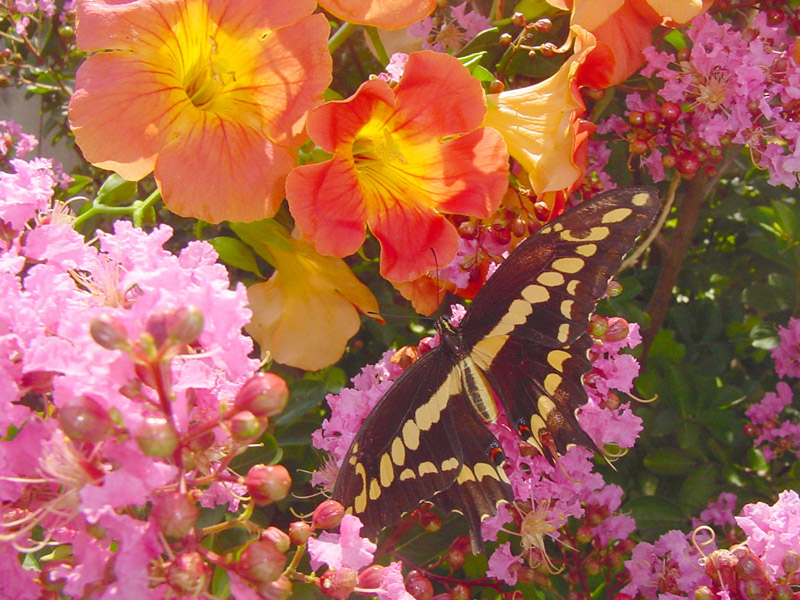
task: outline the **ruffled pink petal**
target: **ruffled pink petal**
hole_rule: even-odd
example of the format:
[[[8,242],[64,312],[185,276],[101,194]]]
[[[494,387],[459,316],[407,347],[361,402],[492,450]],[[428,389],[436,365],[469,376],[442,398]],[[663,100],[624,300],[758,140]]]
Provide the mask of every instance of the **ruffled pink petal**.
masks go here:
[[[370,229],[381,244],[380,272],[383,277],[391,281],[403,282],[412,280],[440,266],[449,264],[456,255],[459,237],[455,227],[441,215],[421,202],[404,201],[388,205],[384,203],[371,207],[368,222]]]
[[[160,151],[155,168],[155,177],[167,205],[172,212],[214,223],[224,220],[248,222],[265,218],[274,214],[282,201],[285,178],[295,163],[290,151],[267,140],[262,133],[237,123],[223,120],[216,116],[198,111],[198,119],[173,129],[174,139]]]
[[[289,175],[286,185],[286,195],[292,215],[305,238],[314,242],[318,253],[342,257],[354,253],[364,241],[366,215],[363,196],[359,188],[356,172],[348,161],[335,157],[331,161],[297,167]]]
[[[438,137],[457,134],[472,130],[480,126],[486,112],[486,101],[482,86],[456,58],[439,52],[423,51],[410,54],[403,75],[395,90],[401,120],[393,121],[399,130],[403,127],[405,122],[415,120],[414,127],[426,131],[429,137]]]

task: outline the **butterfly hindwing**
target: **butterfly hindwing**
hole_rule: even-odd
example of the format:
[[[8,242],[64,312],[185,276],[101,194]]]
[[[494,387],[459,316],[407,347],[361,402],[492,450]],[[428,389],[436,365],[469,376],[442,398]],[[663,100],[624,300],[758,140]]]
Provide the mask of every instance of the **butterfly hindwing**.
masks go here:
[[[364,422],[343,462],[332,498],[351,508],[364,524],[364,534],[373,537],[387,524],[397,521],[401,515],[417,507],[422,500],[432,498],[439,492],[457,487],[463,491],[456,496],[443,498],[440,504],[448,509],[461,511],[471,518],[493,513],[497,502],[510,497],[511,492],[500,465],[493,462],[493,451],[498,443],[472,408],[463,390],[460,369],[442,348],[436,348],[427,354],[409,368],[386,394]]]

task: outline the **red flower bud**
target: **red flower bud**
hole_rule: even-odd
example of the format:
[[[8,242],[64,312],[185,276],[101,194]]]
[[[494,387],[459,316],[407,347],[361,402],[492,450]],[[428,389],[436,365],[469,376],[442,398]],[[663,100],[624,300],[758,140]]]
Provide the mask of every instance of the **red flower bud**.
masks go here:
[[[178,492],[168,492],[159,496],[155,501],[151,516],[158,526],[161,532],[170,537],[181,538],[187,535],[192,529],[200,514],[200,510],[195,501],[186,494]]]
[[[65,434],[76,441],[100,442],[113,433],[113,424],[107,411],[95,400],[87,396],[78,396],[70,399],[58,406],[57,418]]]
[[[101,315],[90,322],[90,334],[93,340],[102,347],[111,350],[126,350],[130,348],[130,343],[124,326],[121,321],[110,315]]]
[[[469,587],[463,584],[457,584],[452,588],[451,595],[452,600],[470,600],[472,596],[471,597],[471,592]]]
[[[292,543],[298,546],[305,544],[312,533],[312,529],[311,525],[303,521],[294,521],[289,526],[289,537]]]
[[[433,586],[430,580],[417,570],[413,570],[408,575],[405,582],[406,591],[417,600],[432,600],[434,592]]]
[[[291,597],[293,589],[291,581],[285,576],[281,575],[277,580],[266,584],[259,585],[258,590],[259,596],[265,600],[287,600]]]
[[[320,589],[322,593],[336,600],[344,600],[350,596],[353,592],[358,583],[358,574],[355,570],[346,567],[336,570],[329,570],[320,577]]]
[[[170,328],[169,333],[171,338],[177,342],[189,345],[194,343],[197,339],[202,331],[204,326],[204,317],[201,311],[198,307],[190,305],[178,308],[170,317]]]
[[[607,318],[605,316],[597,314],[593,314],[590,319],[588,329],[591,336],[598,337],[602,337],[607,332],[609,323]]]
[[[359,573],[358,580],[358,587],[365,589],[376,589],[380,587],[382,570],[386,567],[379,565],[371,565]]]
[[[198,552],[189,552],[177,555],[168,568],[166,575],[167,583],[181,596],[198,596],[204,592],[212,574],[210,567],[206,563]]]
[[[247,444],[252,442],[259,438],[265,430],[267,425],[266,418],[260,419],[249,411],[242,411],[237,413],[230,419],[229,426],[232,438],[238,443],[243,444]]]
[[[146,417],[135,436],[137,443],[146,456],[151,456],[166,457],[171,455],[177,447],[179,442],[179,436],[170,423],[164,416],[155,416]]]
[[[236,570],[241,576],[250,581],[259,584],[272,582],[277,580],[283,572],[286,562],[286,555],[280,551],[272,541],[261,539],[244,548],[236,564]]]
[[[261,537],[274,543],[278,550],[286,554],[290,548],[291,542],[288,534],[274,526],[270,526],[262,532]]]
[[[618,317],[610,317],[608,320],[608,329],[603,337],[604,340],[609,342],[622,341],[629,335],[629,324],[624,318]]]
[[[283,499],[287,496],[291,488],[292,480],[286,468],[281,465],[266,465],[260,464],[252,467],[247,474],[245,481],[249,493],[257,506],[266,506]]]
[[[337,527],[340,523],[345,513],[345,509],[339,502],[332,500],[326,500],[317,506],[312,517],[312,524],[314,529],[329,529]]]
[[[261,372],[254,375],[241,387],[236,396],[235,403],[235,410],[240,411],[247,410],[259,417],[272,417],[283,411],[287,404],[289,396],[289,391],[285,381],[274,374]]]

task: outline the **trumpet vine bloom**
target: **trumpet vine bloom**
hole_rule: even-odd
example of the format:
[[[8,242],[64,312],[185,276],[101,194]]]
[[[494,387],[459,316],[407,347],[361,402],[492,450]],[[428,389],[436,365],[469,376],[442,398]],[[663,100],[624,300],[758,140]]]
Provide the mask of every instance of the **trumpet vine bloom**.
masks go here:
[[[508,146],[509,152],[528,174],[532,190],[539,196],[552,192],[566,191],[582,180],[585,166],[585,156],[584,145],[594,126],[578,118],[585,112],[585,106],[575,83],[576,72],[593,47],[591,34],[573,26],[573,32],[583,41],[583,49],[569,58],[553,76],[532,86],[510,90],[488,96],[489,106],[484,124],[494,128],[501,132]]]
[[[322,105],[309,114],[308,133],[319,146],[334,155],[329,161],[297,167],[287,178],[287,200],[298,227],[305,238],[314,242],[319,253],[342,257],[354,253],[364,241],[366,223],[381,245],[381,275],[392,281],[408,281],[451,261],[458,250],[458,233],[443,214],[448,213],[488,217],[496,209],[507,186],[507,151],[499,132],[481,125],[487,108],[481,86],[453,56],[427,51],[410,55],[403,75],[395,88],[378,79],[365,82],[351,98]]]
[[[607,0],[603,2],[588,0],[547,0],[549,4],[562,9],[572,11],[571,23],[591,32],[596,37],[596,45],[593,52],[580,69],[578,79],[580,85],[603,89],[620,83],[635,73],[646,62],[642,50],[651,45],[653,29],[660,25],[675,26],[685,25],[708,8],[713,0]]]
[[[291,238],[268,221],[245,225],[237,224],[234,228],[238,235],[250,244],[276,268],[269,280],[249,287],[247,293],[253,316],[246,330],[273,359],[281,363],[311,371],[321,369],[339,360],[344,352],[347,342],[358,330],[361,324],[358,311],[377,314],[378,304],[371,291],[356,278],[343,260],[334,257],[318,255],[312,244],[304,240]]]
[[[240,0],[79,0],[77,38],[79,49],[93,53],[79,69],[68,113],[76,140],[88,161],[136,181],[153,172],[165,202],[172,212],[213,222],[257,220],[273,214],[282,201],[285,178],[295,163],[292,149],[301,143],[305,116],[331,80],[331,60],[327,47],[329,27],[323,14],[312,15],[314,0],[298,0],[283,3]]]
[[[353,23],[378,27],[384,29],[401,29],[419,21],[427,16],[435,9],[437,4],[436,0],[319,0],[320,6],[340,19]]]

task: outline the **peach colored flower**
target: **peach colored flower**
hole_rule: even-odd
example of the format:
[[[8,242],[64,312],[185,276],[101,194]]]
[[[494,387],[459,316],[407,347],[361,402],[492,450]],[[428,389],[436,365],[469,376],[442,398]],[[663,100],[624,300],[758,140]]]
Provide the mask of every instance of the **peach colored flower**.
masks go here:
[[[318,370],[336,362],[343,355],[347,342],[360,328],[361,322],[358,311],[365,313],[378,313],[378,304],[371,291],[356,278],[342,259],[319,255],[309,242],[289,237],[280,227],[268,220],[257,223],[232,225],[237,234],[275,267],[275,272],[267,281],[250,286],[247,291],[253,317],[246,330],[259,344],[263,354],[268,353],[276,362],[308,370]]]
[[[538,195],[554,192],[564,192],[583,179],[585,160],[578,162],[580,151],[592,127],[579,118],[586,110],[575,83],[576,72],[592,48],[592,36],[574,25],[573,32],[582,40],[583,50],[572,55],[553,76],[532,86],[510,90],[488,96],[489,108],[483,123],[500,131],[506,141],[510,154],[527,172],[532,190]]]
[[[308,131],[313,141],[334,156],[329,161],[297,167],[287,178],[287,200],[298,227],[306,239],[313,241],[320,253],[343,257],[356,251],[365,240],[365,223],[381,244],[381,274],[391,281],[409,281],[454,259],[458,245],[458,233],[443,212],[488,217],[495,210],[507,186],[507,152],[499,132],[480,125],[486,110],[482,87],[453,56],[427,51],[410,55],[403,77],[394,89],[380,79],[365,82],[351,98],[317,107],[308,118]]]
[[[79,69],[69,111],[72,129],[86,159],[98,166],[115,171],[127,179],[138,180],[153,172],[166,205],[174,212],[212,222],[257,220],[274,213],[282,200],[285,177],[295,163],[292,149],[301,143],[305,116],[331,80],[331,59],[327,49],[329,27],[323,15],[312,15],[314,0],[283,2],[244,0],[79,0],[77,35],[79,49],[93,53]]]
[[[685,25],[708,8],[714,0],[602,0],[547,0],[552,6],[572,11],[571,23],[593,33],[596,39],[596,47],[580,69],[577,79],[580,85],[602,89],[620,83],[635,73],[644,63],[643,49],[652,44],[652,31],[660,25],[671,26]]]
[[[436,8],[437,0],[319,0],[320,6],[340,19],[353,23],[365,25],[370,25],[384,29],[401,29],[419,21],[431,13]]]

